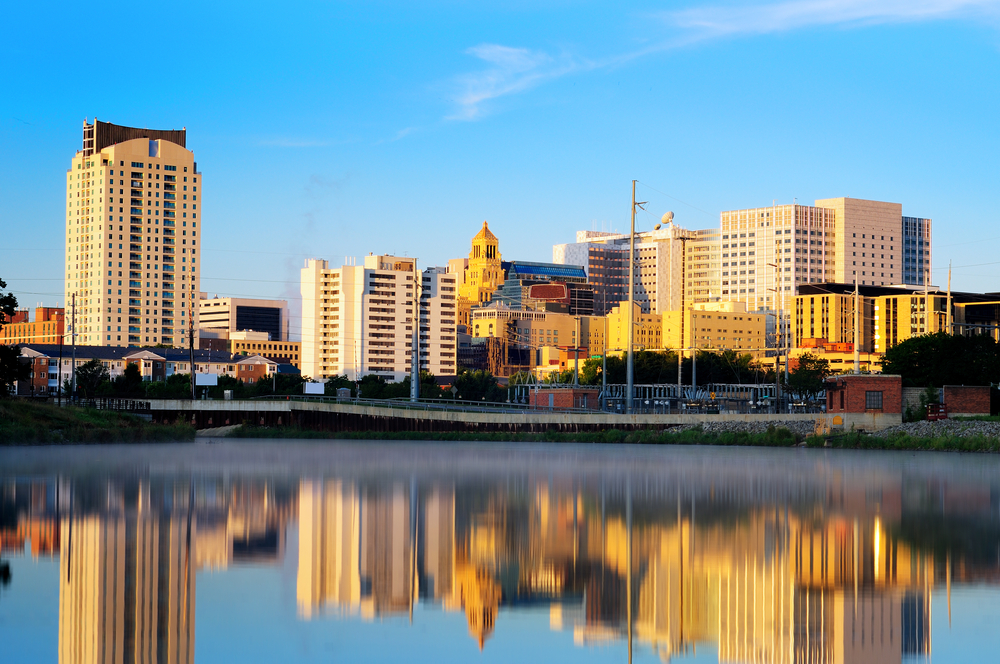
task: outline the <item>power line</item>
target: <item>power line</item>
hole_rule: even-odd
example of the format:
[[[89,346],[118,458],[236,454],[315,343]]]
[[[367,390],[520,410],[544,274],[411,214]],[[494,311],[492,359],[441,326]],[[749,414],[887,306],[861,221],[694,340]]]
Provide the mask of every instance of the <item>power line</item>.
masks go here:
[[[641,181],[637,181],[637,183],[641,184],[645,187],[650,189],[655,192],[689,207],[709,216],[714,217],[715,215],[700,208],[659,190]]]

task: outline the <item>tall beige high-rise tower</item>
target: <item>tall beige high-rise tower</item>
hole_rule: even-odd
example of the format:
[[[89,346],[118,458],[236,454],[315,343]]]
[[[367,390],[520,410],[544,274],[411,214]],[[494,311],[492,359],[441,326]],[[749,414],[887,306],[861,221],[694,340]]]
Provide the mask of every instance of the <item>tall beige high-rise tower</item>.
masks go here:
[[[201,226],[201,178],[192,152],[186,148],[186,130],[152,130],[120,126],[95,120],[83,125],[83,148],[75,154],[67,175],[65,294],[66,298],[66,339],[69,343],[75,330],[77,344],[104,346],[131,346],[163,344],[187,348],[189,326],[193,326],[196,346],[198,334],[196,296],[199,289],[199,245]]]

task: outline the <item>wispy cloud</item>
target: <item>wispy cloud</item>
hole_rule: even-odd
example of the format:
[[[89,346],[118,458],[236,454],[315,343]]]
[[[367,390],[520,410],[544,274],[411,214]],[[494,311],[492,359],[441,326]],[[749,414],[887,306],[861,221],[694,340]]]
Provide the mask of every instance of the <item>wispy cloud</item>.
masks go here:
[[[979,13],[995,11],[1000,5],[999,0],[792,0],[784,2],[744,5],[718,5],[659,14],[668,25],[688,31],[689,37],[708,38],[742,34],[762,34],[833,25],[848,27],[963,17]]]
[[[392,143],[400,140],[414,133],[422,130],[421,127],[410,126],[402,129],[397,132],[392,137],[380,139],[373,144],[378,145],[388,143]]]
[[[475,56],[489,65],[485,70],[459,76],[455,82],[458,91],[455,96],[457,110],[445,119],[453,120],[474,120],[482,117],[484,103],[503,96],[525,91],[542,83],[591,66],[567,55],[554,57],[544,52],[493,44],[482,44],[466,50],[466,53]]]
[[[524,92],[546,82],[574,73],[615,67],[657,53],[708,40],[743,35],[776,33],[821,26],[859,27],[872,25],[1000,15],[1000,0],[789,0],[782,2],[747,4],[722,4],[654,14],[668,32],[664,37],[637,50],[625,51],[596,61],[566,54],[556,57],[543,51],[492,44],[482,44],[465,51],[489,65],[482,70],[453,78],[455,110],[444,119],[470,121],[483,118],[487,103],[501,97]]]
[[[259,146],[264,146],[288,148],[298,148],[321,147],[328,146],[330,142],[317,140],[310,140],[283,138],[277,138],[275,139],[267,139],[259,141]]]

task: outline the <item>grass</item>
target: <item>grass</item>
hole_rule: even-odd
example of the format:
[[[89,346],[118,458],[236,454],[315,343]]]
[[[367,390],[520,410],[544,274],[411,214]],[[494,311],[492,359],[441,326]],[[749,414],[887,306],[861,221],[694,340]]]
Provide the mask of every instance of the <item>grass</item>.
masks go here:
[[[565,433],[552,431],[540,433],[446,432],[418,432],[410,431],[388,432],[320,432],[291,427],[262,427],[245,425],[230,433],[228,437],[281,439],[288,438],[314,439],[458,441],[503,442],[543,442],[600,443],[710,445],[789,447],[799,442],[795,435],[785,427],[771,428],[765,433],[709,433],[696,428],[676,432],[649,430],[627,431],[612,429],[596,432]]]
[[[172,425],[152,424],[138,417],[115,412],[73,407],[66,407],[9,399],[0,401],[0,445],[99,443],[123,443],[189,441],[194,440],[194,429],[186,425]]]
[[[700,427],[675,432],[650,430],[628,431],[612,429],[596,432],[564,433],[560,432],[530,433],[377,431],[367,432],[324,432],[301,429],[296,427],[264,427],[243,425],[228,435],[235,438],[381,440],[512,442],[622,443],[633,444],[668,445],[672,444],[773,447],[790,447],[802,443],[807,447],[829,447],[847,449],[976,452],[1000,452],[1000,439],[981,436],[973,437],[945,436],[929,438],[916,437],[901,433],[888,436],[871,435],[855,432],[832,436],[809,435],[803,439],[784,427],[770,427],[766,433],[729,432],[725,433],[704,432]]]
[[[1000,452],[1000,439],[983,436],[970,436],[966,437],[950,435],[934,437],[916,437],[903,433],[898,433],[888,436],[869,435],[856,432],[828,437],[830,447],[850,449],[902,450],[921,451],[984,452]]]

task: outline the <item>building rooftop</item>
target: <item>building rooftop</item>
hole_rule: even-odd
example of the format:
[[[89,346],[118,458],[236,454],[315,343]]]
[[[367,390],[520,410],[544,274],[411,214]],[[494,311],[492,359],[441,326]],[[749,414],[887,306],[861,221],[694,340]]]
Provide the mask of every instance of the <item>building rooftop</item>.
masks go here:
[[[512,261],[507,272],[507,279],[517,280],[528,279],[539,276],[548,278],[557,277],[582,279],[586,281],[587,277],[584,267],[564,264]]]

